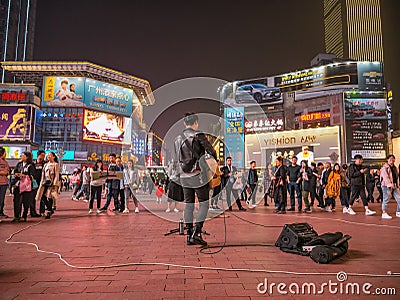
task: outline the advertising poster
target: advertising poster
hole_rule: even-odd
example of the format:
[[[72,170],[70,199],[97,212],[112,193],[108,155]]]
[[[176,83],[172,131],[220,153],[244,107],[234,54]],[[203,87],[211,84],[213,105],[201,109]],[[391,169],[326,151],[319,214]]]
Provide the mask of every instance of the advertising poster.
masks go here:
[[[85,109],[84,113],[83,126],[83,140],[88,141],[100,142],[118,144],[124,144],[125,122],[125,118],[111,114],[89,110]]]
[[[0,140],[8,140],[12,141],[23,140],[30,140],[31,122],[31,107],[27,106],[0,106]]]
[[[70,160],[74,160],[74,151],[70,150],[64,150],[65,153],[64,154],[62,158],[63,161]],[[36,160],[37,158],[37,154],[38,150],[32,150],[33,159]],[[57,152],[50,150],[45,150],[46,155],[46,157],[48,153],[53,152],[57,155]],[[59,156],[58,159],[60,159]]]
[[[44,80],[43,89],[43,98],[42,105],[45,106],[61,107],[65,106],[72,107],[80,107],[84,106],[83,99],[85,88],[85,78],[77,77],[59,77],[45,76],[43,80]]]
[[[348,160],[350,160],[357,154],[361,154],[365,159],[376,160],[381,160],[386,158],[387,140],[387,120],[386,99],[345,99],[346,132],[347,150]]]
[[[281,92],[280,88],[274,87],[269,86],[266,78],[262,79],[243,81],[238,81],[234,83],[230,92],[227,92],[227,88],[223,89],[225,91],[220,93],[222,100],[225,103],[223,104],[235,107],[259,105],[274,105],[283,103],[283,96]]]
[[[6,159],[19,159],[21,158],[21,154],[25,151],[26,151],[27,147],[25,146],[2,146],[5,148],[6,152]]]
[[[111,113],[121,114],[129,116],[132,114],[132,104],[135,99],[135,103],[139,102],[137,97],[133,90],[110,84],[87,78],[86,77],[85,94],[85,102],[86,106],[96,109],[103,110],[107,111]]]
[[[245,168],[244,143],[244,108],[224,108],[225,124],[225,149],[226,157],[231,155],[233,165],[239,168]]]
[[[382,63],[378,62],[357,62],[358,76],[358,84],[360,90],[382,90],[384,86],[384,76],[383,67]]]

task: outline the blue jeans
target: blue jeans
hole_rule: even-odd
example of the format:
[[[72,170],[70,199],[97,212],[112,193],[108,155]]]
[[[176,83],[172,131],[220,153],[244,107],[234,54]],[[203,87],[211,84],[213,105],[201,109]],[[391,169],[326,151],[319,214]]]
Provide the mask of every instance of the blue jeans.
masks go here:
[[[385,211],[387,210],[387,206],[389,202],[388,189],[389,191],[388,187],[384,186],[382,186],[383,196],[382,206],[382,210]],[[395,199],[397,203],[397,208],[396,212],[400,212],[400,194],[399,189],[392,189],[392,194]]]
[[[4,210],[4,202],[6,193],[8,186],[9,185],[0,185],[0,215],[3,215],[4,213],[3,208]]]
[[[294,208],[295,206],[295,192],[298,200],[298,209],[301,210],[302,208],[302,200],[300,188],[299,184],[298,184],[295,182],[289,182],[288,185],[288,191],[290,195],[290,204],[291,208]]]

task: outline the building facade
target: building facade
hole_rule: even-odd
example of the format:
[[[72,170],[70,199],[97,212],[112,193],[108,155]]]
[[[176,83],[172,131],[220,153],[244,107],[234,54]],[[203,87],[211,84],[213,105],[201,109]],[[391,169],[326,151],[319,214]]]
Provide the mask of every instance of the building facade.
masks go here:
[[[220,95],[224,108],[225,129],[224,142],[226,147],[224,155],[233,157],[234,164],[240,168],[248,167],[250,161],[255,160],[261,168],[274,163],[276,156],[283,156],[288,162],[295,155],[302,159],[318,162],[347,163],[351,162],[355,154],[363,155],[366,164],[377,165],[385,161],[388,150],[388,103],[383,76],[383,64],[375,62],[355,62],[351,61],[327,65],[269,77],[237,81],[226,84],[220,90]]]
[[[0,138],[9,149],[8,153],[11,164],[15,163],[19,158],[17,154],[27,150],[32,151],[35,158],[36,150],[54,151],[63,160],[63,173],[69,173],[76,167],[101,159],[107,162],[110,153],[115,153],[125,160],[132,159],[137,163],[144,162],[144,151],[141,139],[146,137],[146,127],[143,121],[143,106],[154,104],[154,100],[149,82],[139,78],[87,62],[62,63],[58,62],[4,62],[1,67],[13,76],[31,84],[0,84],[0,89],[2,100],[0,108],[2,112],[0,123]]]
[[[34,38],[37,0],[23,0],[19,1],[1,0],[0,3],[0,57],[1,61],[19,61],[32,60],[33,58]],[[3,69],[1,75],[1,82],[12,82],[13,78],[10,74],[7,78],[4,70]]]
[[[382,30],[381,17],[380,0],[324,0],[324,16],[325,38],[325,52],[334,54],[339,58],[348,58],[360,61],[378,61],[383,62],[383,51]]]

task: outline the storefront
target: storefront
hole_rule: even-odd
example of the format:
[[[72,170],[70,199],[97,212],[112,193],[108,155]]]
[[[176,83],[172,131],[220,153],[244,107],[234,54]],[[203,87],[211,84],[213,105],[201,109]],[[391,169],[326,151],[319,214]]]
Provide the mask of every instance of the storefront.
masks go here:
[[[224,107],[226,124],[225,129],[226,153],[243,152],[243,163],[236,162],[236,167],[248,167],[251,160],[255,160],[261,168],[273,162],[274,156],[281,155],[288,159],[295,154],[302,158],[302,150],[306,145],[315,162],[350,163],[356,153],[363,155],[366,164],[374,165],[381,164],[385,159],[388,152],[388,109],[384,85],[382,64],[377,62],[343,62],[289,73],[276,76],[249,80],[236,81],[225,85],[220,89],[220,98]],[[234,134],[235,143],[232,143],[232,121],[228,118],[236,113],[242,113],[244,124],[244,135]]]
[[[48,151],[53,151],[60,157],[65,172],[85,163],[93,163],[97,160],[101,159],[107,163],[110,152],[121,156],[124,161],[136,158],[137,149],[133,146],[144,147],[138,133],[146,130],[143,121],[143,104],[154,104],[154,99],[151,93],[150,85],[147,81],[129,75],[89,63],[65,63],[5,62],[1,66],[18,78],[33,83],[29,85],[41,94],[41,98],[35,97],[35,103],[38,107],[28,107],[24,114],[25,136],[18,140],[34,141],[25,148],[30,151],[40,149]],[[2,94],[3,99],[26,99],[30,97],[21,95],[11,96]],[[13,111],[18,108],[9,105],[3,109],[14,115],[19,113]],[[9,140],[10,132],[3,132],[4,139]]]

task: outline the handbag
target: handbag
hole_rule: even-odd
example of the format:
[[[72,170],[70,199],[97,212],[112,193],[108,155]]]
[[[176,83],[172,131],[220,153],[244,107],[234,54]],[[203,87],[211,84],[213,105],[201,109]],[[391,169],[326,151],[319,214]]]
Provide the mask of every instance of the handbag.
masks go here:
[[[30,178],[30,176],[25,176],[20,180],[19,187],[20,193],[27,192],[33,191],[32,190],[32,182]]]
[[[45,180],[43,184],[44,187],[50,187],[52,185],[52,181],[48,179],[49,180]]]
[[[232,187],[232,189],[237,190],[243,190],[243,182],[242,184],[241,178],[238,177],[234,183]]]
[[[36,180],[34,179],[32,179],[32,189],[37,189],[39,186]]]

